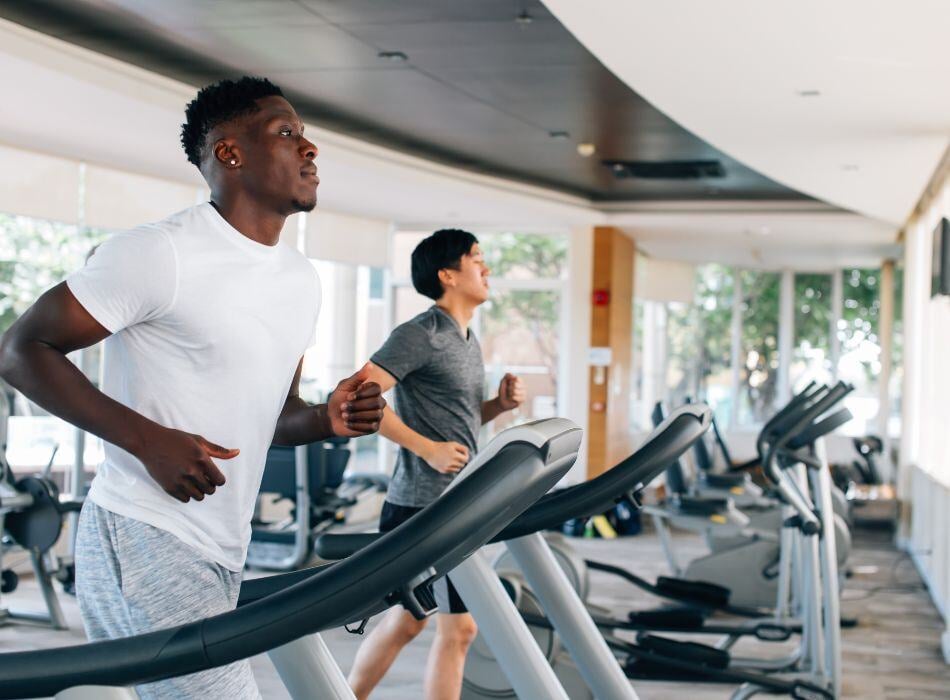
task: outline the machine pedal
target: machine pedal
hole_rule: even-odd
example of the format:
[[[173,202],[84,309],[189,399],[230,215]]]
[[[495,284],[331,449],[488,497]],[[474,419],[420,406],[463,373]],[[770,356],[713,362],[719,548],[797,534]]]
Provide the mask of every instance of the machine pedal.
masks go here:
[[[695,630],[703,627],[706,617],[698,610],[687,608],[669,608],[628,613],[628,619],[631,624],[648,628],[660,628],[686,630]]]
[[[731,592],[728,588],[707,582],[660,576],[655,583],[659,595],[697,604],[716,607],[722,607],[728,605]]]
[[[637,640],[639,645],[644,649],[660,655],[702,665],[710,669],[723,670],[727,669],[731,661],[730,653],[707,645],[691,642],[684,642],[642,633]]]

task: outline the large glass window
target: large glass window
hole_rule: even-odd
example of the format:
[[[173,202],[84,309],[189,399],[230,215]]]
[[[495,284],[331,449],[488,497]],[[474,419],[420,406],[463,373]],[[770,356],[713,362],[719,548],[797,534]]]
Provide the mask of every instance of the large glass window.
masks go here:
[[[876,431],[875,422],[879,409],[879,378],[881,370],[881,347],[878,335],[880,316],[880,269],[851,268],[843,270],[843,306],[842,317],[838,322],[837,332],[841,347],[841,355],[838,366],[839,378],[853,385],[856,389],[846,398],[846,404],[855,418],[848,427],[850,433],[863,434]]]
[[[492,297],[478,310],[477,328],[486,364],[486,397],[495,396],[501,378],[509,372],[523,378],[527,395],[527,401],[517,410],[500,415],[488,428],[492,434],[514,423],[553,416],[558,413],[558,401],[563,283],[567,273],[567,242],[566,237],[517,233],[479,235],[486,262],[492,270]]]
[[[107,231],[0,213],[0,333],[4,332],[44,291],[65,279],[70,273],[82,266],[86,258],[108,235]],[[2,393],[10,416],[7,426],[7,458],[21,474],[43,469],[51,461],[54,471],[62,471],[73,463],[77,429],[50,414],[1,382]],[[94,383],[98,383],[100,355],[100,347],[96,346],[70,355]],[[101,441],[88,435],[83,452],[84,464],[93,468],[102,458]]]
[[[388,330],[385,288],[381,282],[385,271],[372,268],[318,260],[311,260],[321,279],[322,302],[315,335],[317,343],[306,351],[301,376],[301,397],[312,403],[323,403],[339,381],[359,369],[385,340]],[[376,471],[378,464],[378,435],[369,435],[351,440],[354,456],[349,468],[355,471]]]
[[[831,382],[834,377],[831,354],[832,300],[832,278],[830,274],[808,273],[798,273],[794,279],[794,326],[795,330],[792,361],[790,368],[790,380],[793,387],[799,388],[812,380],[823,383]]]
[[[698,397],[714,408],[717,420],[723,425],[728,424],[732,401],[731,392],[731,328],[733,312],[734,274],[732,269],[721,265],[711,264],[697,268],[697,293],[696,300],[698,347],[698,377],[700,389],[697,393]]]

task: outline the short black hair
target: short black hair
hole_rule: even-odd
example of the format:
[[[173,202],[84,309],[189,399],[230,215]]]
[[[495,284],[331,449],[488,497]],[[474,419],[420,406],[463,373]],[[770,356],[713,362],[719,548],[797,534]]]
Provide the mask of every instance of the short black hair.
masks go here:
[[[243,115],[249,114],[259,109],[256,100],[271,96],[283,96],[281,89],[265,78],[245,76],[235,80],[225,79],[204,87],[198,93],[194,100],[187,105],[185,112],[186,120],[181,129],[181,143],[189,162],[199,167],[207,135],[214,127]]]
[[[434,300],[441,298],[444,293],[438,274],[440,270],[448,268],[458,270],[462,256],[469,253],[478,240],[472,233],[458,229],[440,229],[420,242],[413,251],[411,258],[411,272],[413,284],[416,291]]]

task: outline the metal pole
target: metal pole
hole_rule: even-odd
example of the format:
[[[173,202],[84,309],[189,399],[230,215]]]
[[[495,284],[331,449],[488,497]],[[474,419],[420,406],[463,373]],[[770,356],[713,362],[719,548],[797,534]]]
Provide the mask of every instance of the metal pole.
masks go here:
[[[309,700],[313,698],[324,700],[355,700],[355,696],[347,681],[322,638],[319,634],[312,634],[268,651],[268,655],[287,690],[293,700]]]
[[[506,545],[521,569],[566,648],[571,655],[587,685],[598,700],[636,700],[637,696],[587,609],[572,586],[540,533],[534,533],[527,536],[507,541]]]
[[[831,492],[832,484],[824,439],[820,438],[815,445],[815,453],[822,466],[820,470],[812,470],[809,474],[813,492],[821,517],[823,526],[820,545],[825,654],[825,671],[831,683],[833,695],[839,698],[840,692],[842,667],[841,648],[839,575],[834,515]]]
[[[832,284],[831,307],[829,356],[831,375],[832,379],[837,381],[839,373],[839,364],[841,352],[841,339],[839,335],[839,323],[843,316],[843,271],[839,268],[835,268],[832,272]]]
[[[478,624],[479,630],[518,697],[533,700],[570,700],[517,609],[505,591],[497,575],[477,551],[450,573],[449,577]]]
[[[781,272],[779,307],[778,350],[779,362],[777,381],[777,393],[776,400],[779,405],[785,405],[791,397],[790,368],[793,350],[794,334],[794,274],[792,270],[786,269]]]

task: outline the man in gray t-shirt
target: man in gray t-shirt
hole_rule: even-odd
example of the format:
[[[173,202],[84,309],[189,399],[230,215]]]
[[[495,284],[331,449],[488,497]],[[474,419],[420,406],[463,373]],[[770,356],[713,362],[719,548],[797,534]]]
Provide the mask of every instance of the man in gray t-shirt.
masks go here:
[[[387,531],[396,527],[441,495],[453,478],[475,454],[480,426],[504,412],[520,405],[525,397],[520,379],[506,373],[496,398],[484,401],[484,366],[479,344],[469,325],[476,308],[489,298],[488,275],[476,237],[466,231],[440,230],[420,243],[412,253],[412,278],[415,289],[436,302],[431,308],[396,328],[367,365],[368,381],[378,382],[384,391],[395,386],[395,412],[386,408],[379,432],[401,447],[380,520],[380,530]],[[443,579],[436,584],[436,597],[440,608],[425,679],[426,698],[456,698],[460,696],[466,652],[478,631],[474,621],[449,581]],[[358,699],[367,698],[400,652],[426,625],[401,608],[392,608],[361,646],[348,679]]]
[[[470,328],[463,335],[456,320],[437,304],[396,328],[385,343],[371,358],[372,364],[386,371],[396,380],[395,411],[404,423],[421,435],[436,442],[453,442],[465,447],[469,456],[475,453],[481,424],[485,374],[480,345]],[[386,500],[396,506],[425,507],[441,494],[454,477],[454,472],[440,472],[430,466],[423,457],[401,446]]]

